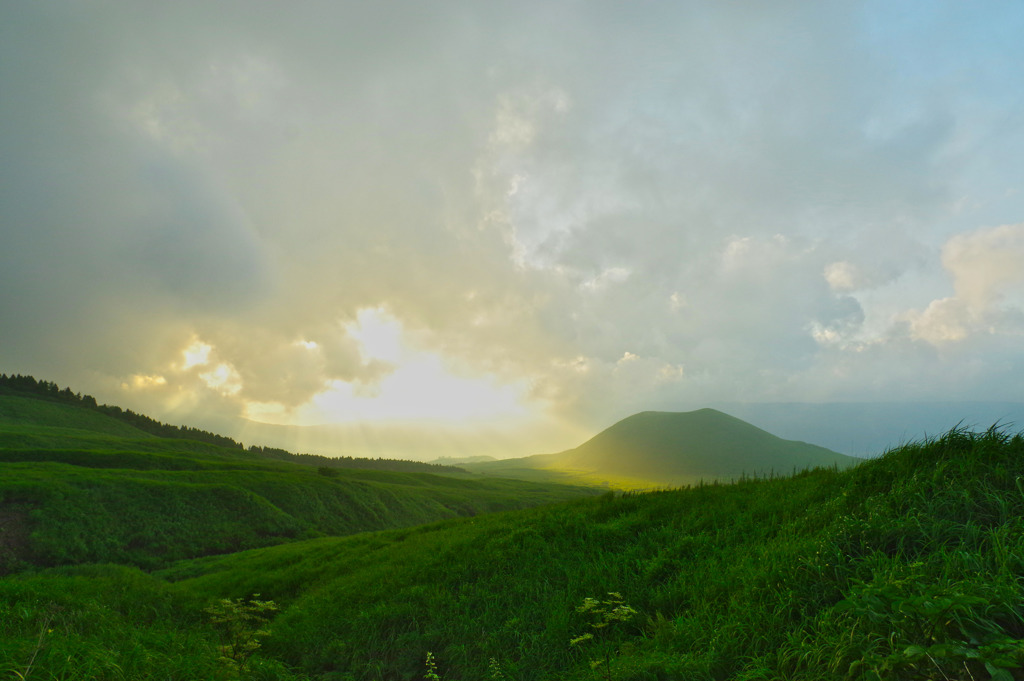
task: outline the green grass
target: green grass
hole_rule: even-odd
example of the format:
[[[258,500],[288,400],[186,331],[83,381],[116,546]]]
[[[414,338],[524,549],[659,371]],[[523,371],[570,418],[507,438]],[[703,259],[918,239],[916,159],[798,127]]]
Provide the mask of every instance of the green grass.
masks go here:
[[[9,424],[0,424],[0,454],[13,458],[19,450],[62,450],[76,449],[81,451],[112,450],[143,452],[162,452],[176,455],[201,456],[208,458],[256,461],[262,458],[242,450],[225,448],[201,442],[181,439],[161,438],[144,434],[137,437],[124,437],[100,433],[93,431],[53,426],[44,426]]]
[[[60,679],[68,681],[189,681],[233,678],[218,661],[218,639],[209,617],[194,599],[135,569],[111,565],[100,565],[57,570],[0,581],[0,679]],[[289,671],[279,662],[263,659],[253,665],[253,678],[298,680],[304,678]]]
[[[488,679],[491,658],[513,679],[594,679],[588,661],[609,656],[613,679],[914,679],[1021,678],[1024,661],[1024,546],[1023,439],[994,431],[978,435],[955,431],[936,441],[906,446],[850,471],[821,470],[792,477],[656,493],[616,496],[349,538],[330,538],[178,564],[159,575],[200,600],[260,593],[283,604],[264,654],[318,679],[422,678],[426,651],[434,652],[442,678]],[[588,630],[588,619],[575,609],[587,597],[601,597],[614,590],[642,614],[584,652],[568,642]]]
[[[114,562],[153,568],[181,558],[228,552],[326,534],[334,535],[422,524],[434,520],[547,503],[589,493],[585,490],[510,481],[470,481],[427,474],[392,474],[352,470],[328,477],[300,466],[281,464],[256,469],[148,470],[97,469],[51,462],[6,463],[0,485],[0,510],[20,514],[18,521],[28,526],[30,540],[6,558],[7,566],[20,561],[42,566],[94,562]],[[0,568],[6,557],[0,545]]]
[[[592,494],[588,489],[505,480],[474,480],[434,474],[319,467],[266,458],[245,450],[176,438],[153,437],[83,407],[24,397],[0,396],[4,417],[0,422],[0,575],[28,567],[110,562],[153,569],[183,558],[225,553],[324,535],[338,535],[416,525],[447,518],[532,506]]]
[[[514,681],[607,679],[640,680],[871,679],[1024,679],[1024,437],[993,429],[981,434],[957,429],[935,440],[909,444],[847,471],[833,468],[662,492],[614,494],[344,537],[328,536],[179,561],[150,574],[119,565],[83,565],[19,572],[0,580],[0,674],[37,679],[194,679],[239,678],[218,662],[217,629],[203,610],[223,599],[272,599],[279,607],[244,678],[284,680],[423,679],[429,651],[443,680],[490,679],[495,669]],[[46,509],[65,508],[49,535],[37,524],[31,534],[55,550],[71,551],[95,532],[125,532],[119,525],[163,535],[165,560],[181,547],[231,539],[203,521],[221,504],[230,514],[243,514],[255,537],[298,538],[320,508],[325,522],[338,516],[328,502],[335,487],[351,496],[386,485],[382,472],[294,473],[256,461],[234,469],[213,466],[192,470],[90,468],[51,462],[4,463],[3,489],[48,496],[8,496],[4,511],[42,524]],[[471,497],[472,481],[414,474],[388,479],[408,497],[368,496],[365,513],[430,499]],[[595,612],[577,610],[588,599],[625,602],[639,614],[595,630]],[[514,482],[493,480],[490,493],[520,494]],[[120,535],[100,552],[112,556],[124,539]],[[569,642],[588,632],[594,637],[577,646]],[[179,520],[161,526],[153,517]]]
[[[29,426],[58,427],[65,431],[84,431],[95,434],[99,433],[121,437],[138,438],[149,438],[153,437],[127,424],[100,413],[86,409],[37,399],[0,394],[0,428],[11,426]]]

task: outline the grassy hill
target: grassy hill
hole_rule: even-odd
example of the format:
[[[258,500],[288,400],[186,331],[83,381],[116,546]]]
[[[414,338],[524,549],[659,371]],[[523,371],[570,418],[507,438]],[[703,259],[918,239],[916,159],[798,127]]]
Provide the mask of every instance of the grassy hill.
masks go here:
[[[577,448],[555,454],[462,465],[468,470],[480,473],[536,480],[556,480],[562,482],[606,482],[612,486],[631,488],[670,487],[715,480],[735,480],[745,476],[787,475],[808,468],[852,465],[860,460],[807,443],[781,439],[750,424],[713,409],[702,409],[684,413],[662,412],[642,412],[620,421]]]
[[[441,679],[585,680],[754,679],[993,679],[1000,681],[1024,678],[1024,493],[1024,436],[955,430],[936,440],[906,446],[848,470],[822,469],[787,477],[642,494],[612,494],[550,506],[341,538],[328,537],[177,563],[152,575],[116,565],[68,567],[12,576],[0,581],[0,669],[15,678],[108,679],[244,678],[286,681],[429,678],[428,652]],[[206,609],[226,598],[240,608],[252,600],[276,602],[253,657],[231,664],[225,657],[244,636],[245,627],[229,633]]]
[[[27,442],[35,441],[36,445],[48,434],[63,447],[69,447],[69,437],[95,439],[94,432],[106,432],[130,437],[155,436],[161,443],[157,448],[175,448],[166,440],[187,440],[188,444],[176,445],[180,448],[195,449],[197,444],[214,446],[222,455],[227,450],[238,450],[239,456],[291,462],[330,468],[350,468],[461,475],[466,471],[450,465],[398,459],[352,457],[348,456],[330,457],[305,453],[295,454],[276,447],[250,446],[247,450],[243,444],[225,436],[192,427],[168,424],[114,405],[98,404],[94,397],[73,392],[68,388],[62,389],[55,383],[28,376],[0,374],[0,398],[11,396],[32,399],[10,402],[6,408],[0,402],[0,422],[6,421],[15,432],[19,426],[44,426],[47,430],[26,433]],[[61,405],[77,407],[77,411],[60,410]],[[84,431],[74,427],[79,422],[88,424]]]
[[[155,436],[85,405],[7,393],[0,396],[0,575],[29,566],[50,566],[94,562],[114,562],[152,569],[179,559],[227,552],[326,535],[339,535],[417,525],[442,519],[531,506],[592,494],[591,490],[508,480],[474,480],[431,473],[325,467],[321,457],[308,457],[314,466],[279,459],[280,449],[265,457],[263,451],[216,445],[219,435],[204,441]]]
[[[69,409],[66,405],[45,400],[7,395],[0,393],[0,427],[4,427],[7,432],[18,429],[28,432],[39,432],[50,433],[57,436],[66,435],[105,435],[129,438],[150,438],[154,437],[130,425],[104,414],[86,409]]]

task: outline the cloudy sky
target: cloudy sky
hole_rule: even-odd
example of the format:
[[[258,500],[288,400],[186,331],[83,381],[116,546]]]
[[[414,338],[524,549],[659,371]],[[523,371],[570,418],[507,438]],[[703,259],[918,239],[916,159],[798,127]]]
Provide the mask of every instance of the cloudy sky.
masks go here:
[[[337,425],[351,432],[490,437],[543,452],[578,444],[581,436],[641,409],[690,409],[717,402],[787,402],[1021,400],[1024,368],[1024,10],[1018,3],[902,2],[355,2],[119,2],[71,0],[0,4],[0,372],[33,374],[162,419],[244,435],[246,425]]]

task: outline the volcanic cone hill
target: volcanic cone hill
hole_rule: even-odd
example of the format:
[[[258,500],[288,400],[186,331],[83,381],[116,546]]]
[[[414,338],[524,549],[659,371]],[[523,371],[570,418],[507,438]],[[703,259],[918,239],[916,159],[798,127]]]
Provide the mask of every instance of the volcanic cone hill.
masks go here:
[[[592,482],[603,476],[610,484],[625,487],[666,486],[696,483],[700,481],[727,480],[748,476],[789,475],[795,471],[818,467],[848,467],[860,460],[812,444],[782,439],[746,422],[713,409],[701,409],[689,412],[641,412],[620,421],[576,448],[553,454],[464,466],[468,469],[485,474],[535,478],[542,476],[541,471],[560,477],[574,477]]]

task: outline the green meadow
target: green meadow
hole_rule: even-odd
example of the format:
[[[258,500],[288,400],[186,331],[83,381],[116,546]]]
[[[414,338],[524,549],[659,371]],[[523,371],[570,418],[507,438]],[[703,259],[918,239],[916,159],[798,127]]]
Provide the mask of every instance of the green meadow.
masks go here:
[[[931,440],[911,443],[850,468],[837,466],[652,492],[605,493],[518,481],[384,471],[330,470],[189,444],[183,450],[140,447],[150,439],[104,422],[9,395],[0,400],[0,550],[6,575],[0,582],[0,679],[52,679],[523,680],[1024,679],[1024,437],[996,428],[981,433],[957,429]],[[53,414],[66,419],[69,446],[62,448]]]
[[[0,574],[25,568],[91,563],[118,563],[152,570],[180,559],[224,553],[304,539],[418,525],[447,518],[526,507],[595,493],[589,489],[497,479],[471,480],[467,474],[456,476],[431,473],[323,467],[265,458],[247,450],[185,439],[154,437],[87,408],[19,395],[0,395],[0,494],[3,540],[0,544]]]

